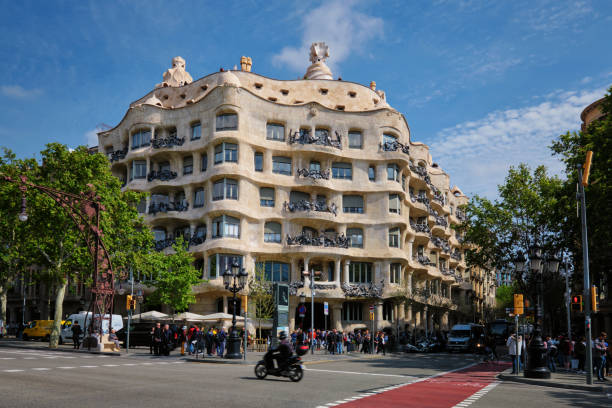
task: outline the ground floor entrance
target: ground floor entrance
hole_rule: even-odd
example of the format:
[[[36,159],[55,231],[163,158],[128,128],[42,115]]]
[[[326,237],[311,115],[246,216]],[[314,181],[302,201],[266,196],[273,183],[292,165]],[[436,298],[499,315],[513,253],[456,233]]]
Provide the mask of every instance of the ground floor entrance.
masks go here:
[[[309,330],[312,326],[311,321],[311,302],[306,302],[305,304],[299,303],[295,310],[295,329]],[[315,330],[323,330],[331,328],[330,323],[331,321],[329,313],[326,317],[324,313],[324,304],[315,302],[314,307],[314,326]],[[331,313],[331,308],[329,312]]]

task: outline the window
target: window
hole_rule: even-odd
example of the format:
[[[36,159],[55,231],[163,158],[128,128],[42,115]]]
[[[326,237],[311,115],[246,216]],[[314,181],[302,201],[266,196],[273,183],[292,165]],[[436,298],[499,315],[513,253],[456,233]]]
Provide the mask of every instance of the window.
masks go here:
[[[384,302],[383,305],[383,320],[391,322],[394,320],[394,306],[392,302]]]
[[[267,222],[264,226],[264,242],[277,243],[281,243],[281,224],[277,222]]]
[[[362,312],[363,306],[361,303],[353,302],[344,302],[342,306],[342,319],[346,321],[363,321]]]
[[[225,178],[214,182],[213,187],[213,201],[227,199],[231,199],[238,200],[238,181],[233,179]]]
[[[402,265],[398,263],[393,263],[391,264],[390,265],[390,283],[401,284],[401,275]]]
[[[141,130],[132,134],[132,147],[130,148],[135,149],[141,147],[148,146],[150,145],[151,135],[151,131],[149,130]]]
[[[196,228],[194,236],[197,238],[200,238],[204,240],[206,239],[207,232],[207,228],[206,225],[200,225]]]
[[[376,181],[376,170],[375,166],[369,166],[368,171],[368,177],[370,181]]]
[[[402,189],[405,193],[406,189],[406,177],[407,176],[403,175],[401,177],[401,183]]]
[[[164,228],[157,227],[159,228],[153,228],[154,240],[157,241],[162,241],[166,239],[166,232]]]
[[[235,238],[240,238],[240,220],[230,216],[224,215],[213,220],[213,225],[212,238],[228,237]]]
[[[146,161],[142,160],[136,160],[132,162],[132,179],[142,179],[146,178],[147,165]]]
[[[310,194],[304,192],[298,191],[291,191],[290,194],[290,203],[297,203],[303,201],[310,201]]]
[[[279,156],[273,156],[273,173],[288,175],[292,175],[292,163],[291,158],[287,157]]]
[[[383,143],[394,143],[397,141],[397,137],[393,135],[389,134],[383,134]]]
[[[171,171],[170,162],[166,161],[164,162],[160,162],[158,166],[160,172],[167,172]]]
[[[350,262],[349,267],[349,283],[370,283],[372,280],[372,264],[367,262]]]
[[[266,128],[267,134],[267,139],[270,140],[284,141],[285,139],[285,129],[284,125],[271,123],[268,123]]]
[[[346,234],[349,239],[350,237],[350,243],[351,247],[359,248],[363,248],[363,230],[360,228],[348,228]]]
[[[265,207],[274,207],[275,205],[275,192],[274,188],[265,187],[261,187],[263,188],[260,188],[260,206]]]
[[[362,147],[362,132],[352,131],[348,133],[349,148],[357,149],[361,149]]]
[[[315,130],[315,138],[318,140],[322,140],[322,141],[330,139],[329,138],[329,131],[328,129],[318,128],[316,129]]]
[[[237,114],[233,113],[226,113],[224,114],[217,115],[216,120],[216,131],[233,130],[237,130],[238,124]]]
[[[263,172],[263,153],[259,152],[255,152],[254,155],[254,167],[255,171]]]
[[[399,194],[389,194],[389,212],[391,213],[400,214],[401,212],[401,203]]]
[[[241,269],[243,266],[243,258],[241,255],[227,254],[214,254],[209,257],[209,277],[213,279],[219,276],[222,276],[225,271],[230,267],[234,261],[237,261]]]
[[[363,197],[358,195],[343,195],[343,211],[346,213],[358,213],[360,214],[364,212]]]
[[[183,175],[188,175],[193,173],[193,157],[191,156],[187,156],[183,158]]]
[[[215,147],[215,152],[214,159],[216,164],[223,162],[238,162],[238,148],[237,144],[231,143],[221,143]]]
[[[290,270],[290,264],[282,262],[270,261],[263,262],[257,262],[257,268],[262,268],[264,272],[265,280],[273,282],[289,282]]]
[[[318,236],[318,232],[314,228],[308,227],[303,227],[302,230],[302,234],[307,235],[305,236],[313,237],[313,238]]]
[[[393,164],[388,164],[387,169],[387,176],[388,180],[396,181],[398,182],[400,181],[399,174],[399,167],[397,164],[391,163]]]
[[[191,140],[196,140],[201,138],[201,125],[198,121],[198,123],[192,124],[191,129]]]
[[[203,153],[201,157],[201,171],[204,172],[207,170],[208,161],[208,157],[206,153]]]
[[[309,169],[311,172],[314,171],[319,171],[321,170],[321,166],[320,162],[316,161],[311,161],[309,164]]]
[[[336,179],[348,179],[348,180],[352,179],[352,165],[349,163],[333,163],[332,166],[332,177]]]
[[[400,246],[400,227],[397,227],[389,229],[389,247],[399,248]]]
[[[196,208],[200,208],[204,206],[205,200],[205,193],[204,188],[198,188],[194,193],[194,203],[193,207]]]

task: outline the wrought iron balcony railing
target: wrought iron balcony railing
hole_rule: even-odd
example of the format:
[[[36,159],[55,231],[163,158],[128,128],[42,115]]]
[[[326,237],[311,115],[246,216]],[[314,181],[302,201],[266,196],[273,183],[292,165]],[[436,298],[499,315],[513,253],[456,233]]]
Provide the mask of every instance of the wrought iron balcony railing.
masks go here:
[[[335,237],[331,237],[327,235],[323,234],[315,237],[307,233],[303,233],[294,236],[286,235],[286,241],[287,245],[311,246],[328,247],[348,248],[350,244],[350,238],[342,234]]]
[[[425,266],[433,265],[429,257],[422,255],[416,255],[418,256],[414,256],[413,259]]]
[[[325,132],[321,134],[314,133],[316,134],[312,135],[310,131],[300,131],[290,132],[288,142],[290,144],[298,143],[303,145],[308,144],[312,144],[328,146],[333,147],[338,149],[342,149],[341,137],[337,131],[335,132],[336,136],[335,140],[330,137],[329,132]]]
[[[462,257],[462,255],[460,251],[458,250],[454,250],[451,254],[451,258],[455,259],[456,260],[461,261]]]
[[[154,215],[157,213],[165,213],[171,211],[187,211],[189,206],[186,201],[178,201],[180,202],[168,203],[161,202],[159,203],[150,203],[148,213]]]
[[[152,140],[152,147],[155,149],[162,148],[166,147],[181,146],[185,143],[185,138],[179,138],[175,135],[173,135],[166,138],[157,138]]]
[[[427,170],[425,167],[421,166],[413,165],[409,165],[410,170],[414,173],[418,175],[419,177],[424,178],[429,174],[427,174]]]
[[[415,232],[430,233],[430,229],[427,224],[422,224],[411,221],[410,224],[411,227]]]
[[[111,163],[121,160],[125,158],[128,152],[128,148],[126,147],[123,149],[114,151],[109,153],[108,157]]]
[[[291,212],[305,211],[306,212],[314,211],[323,212],[329,212],[336,216],[337,214],[337,207],[335,203],[328,204],[324,202],[316,201],[301,200],[296,202],[289,202],[285,201],[282,208],[286,211]]]
[[[404,153],[409,155],[409,146],[397,141],[394,141],[390,142],[381,142],[380,146],[383,151],[395,151],[400,150]]]
[[[330,171],[328,170],[318,170],[302,168],[297,170],[297,175],[306,178],[310,178],[314,180],[318,180],[322,179],[329,180],[330,175]]]
[[[168,181],[176,178],[177,177],[177,173],[170,170],[163,170],[159,171],[152,171],[148,173],[147,179],[149,182],[157,179],[161,181]]]
[[[380,280],[382,281],[378,284],[372,283],[355,284],[345,283],[347,282],[341,284],[341,287],[344,293],[345,297],[351,297],[374,298],[381,298],[383,293],[384,287],[384,281]]]

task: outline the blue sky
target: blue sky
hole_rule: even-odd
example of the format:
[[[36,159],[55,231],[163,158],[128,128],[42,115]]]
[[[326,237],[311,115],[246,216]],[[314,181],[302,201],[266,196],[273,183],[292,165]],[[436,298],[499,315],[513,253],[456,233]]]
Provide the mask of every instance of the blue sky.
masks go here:
[[[364,84],[376,80],[378,88],[386,91],[388,103],[405,115],[412,130],[412,140],[430,144],[433,157],[451,176],[451,182],[469,194],[496,195],[496,185],[502,182],[509,166],[523,161],[531,165],[544,164],[557,173],[561,167],[546,148],[559,133],[580,128],[579,112],[592,101],[603,96],[612,81],[612,54],[608,45],[612,34],[612,2],[607,0],[453,1],[235,1],[0,1],[4,17],[0,32],[0,143],[22,156],[31,156],[55,140],[71,146],[88,143],[101,123],[117,125],[130,103],[154,88],[176,54],[186,58],[188,71],[194,79],[239,64],[240,55],[252,56],[255,73],[281,79],[294,79],[303,75],[308,64],[307,49],[312,41],[327,41],[331,55],[328,61],[335,77]]]

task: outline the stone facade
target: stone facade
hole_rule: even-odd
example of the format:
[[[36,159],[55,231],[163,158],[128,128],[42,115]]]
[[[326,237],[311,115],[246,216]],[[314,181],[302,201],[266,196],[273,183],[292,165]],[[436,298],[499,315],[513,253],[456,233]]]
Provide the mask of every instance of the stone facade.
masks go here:
[[[448,175],[433,162],[427,146],[411,140],[409,127],[403,115],[388,105],[384,92],[355,83],[331,79],[331,72],[325,64],[327,47],[318,43],[311,48],[311,63],[306,77],[330,79],[274,80],[251,72],[252,59],[243,57],[240,71],[221,71],[179,86],[165,78],[191,78],[180,65],[173,65],[172,75],[164,74],[163,84],[132,104],[116,128],[99,133],[99,151],[108,155],[113,173],[125,183],[124,188],[151,193],[139,210],[154,229],[159,250],[167,251],[177,234],[187,238],[206,282],[196,288],[197,301],[189,311],[205,314],[228,310],[228,293],[223,287],[221,276],[229,258],[236,257],[251,275],[258,264],[274,279],[291,285],[290,327],[308,327],[310,322],[296,314],[300,294],[310,301],[309,279],[315,275],[315,327],[324,328],[322,301],[329,302],[328,328],[349,329],[370,326],[368,306],[376,303],[374,317],[376,328],[390,327],[401,330],[447,328],[453,321],[471,319],[469,314],[460,315],[454,299],[472,291],[471,276],[466,267],[461,238],[450,228],[464,217],[459,207],[468,200],[458,187],[450,188]]]

